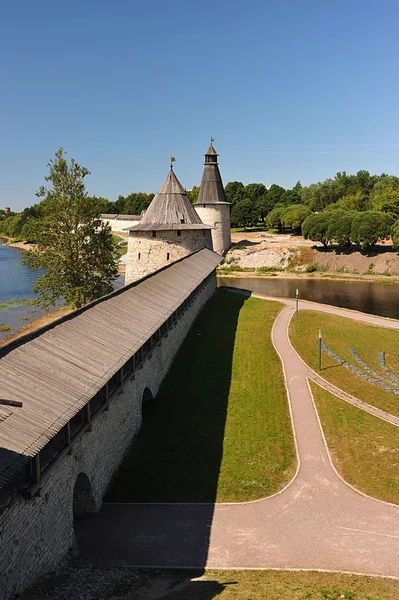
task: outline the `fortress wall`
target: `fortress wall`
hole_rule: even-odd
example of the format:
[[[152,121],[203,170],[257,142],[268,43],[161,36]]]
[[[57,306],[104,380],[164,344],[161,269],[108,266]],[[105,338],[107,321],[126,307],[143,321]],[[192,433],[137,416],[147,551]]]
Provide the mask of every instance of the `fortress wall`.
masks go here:
[[[5,600],[33,584],[35,580],[60,566],[74,543],[73,519],[75,482],[83,480],[75,501],[75,510],[78,514],[94,512],[101,507],[102,500],[113,474],[117,468],[142,423],[142,401],[144,389],[149,388],[155,397],[168,370],[191,325],[206,302],[216,290],[216,276],[215,271],[175,323],[152,349],[142,362],[142,367],[136,370],[134,378],[128,376],[123,385],[110,399],[108,406],[93,416],[88,430],[72,442],[69,452],[58,458],[50,469],[42,475],[39,495],[27,500],[19,494],[10,505],[0,516],[0,599]]]
[[[163,231],[156,231],[156,237],[153,237],[152,231],[139,231],[131,232],[128,241],[128,249],[126,265],[126,284],[141,278],[197,250],[204,248],[212,249],[211,234],[209,230],[184,230],[183,228],[178,236],[178,230]]]
[[[231,244],[230,219],[230,208],[228,204],[206,204],[208,205],[195,204],[194,207],[198,215],[203,223],[212,227],[212,236],[213,250],[220,254],[224,254],[230,248]]]

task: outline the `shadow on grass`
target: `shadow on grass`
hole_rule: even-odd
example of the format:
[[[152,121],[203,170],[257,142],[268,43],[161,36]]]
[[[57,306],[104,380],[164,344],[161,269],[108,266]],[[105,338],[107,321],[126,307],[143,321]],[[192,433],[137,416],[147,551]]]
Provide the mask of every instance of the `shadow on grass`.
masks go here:
[[[222,459],[224,434],[231,378],[234,346],[239,313],[246,299],[244,295],[218,291],[206,304],[187,335],[155,399],[151,401],[152,409],[145,411],[143,426],[133,442],[119,470],[112,481],[105,498],[106,503],[99,514],[82,521],[77,530],[78,546],[83,553],[95,557],[97,562],[110,561],[114,564],[127,564],[148,567],[202,568],[206,565],[211,527]],[[197,589],[193,582],[189,597],[212,598],[222,590],[208,583],[201,582],[201,590],[208,589],[206,595],[196,596]],[[120,542],[127,539],[136,540],[131,545]]]
[[[112,482],[105,498],[106,502],[214,502],[215,500],[223,448],[223,440],[231,377],[232,360],[238,317],[245,300],[245,296],[219,291],[208,302],[194,323],[180,349],[152,405],[152,410],[146,410],[142,428],[130,447],[121,467]]]

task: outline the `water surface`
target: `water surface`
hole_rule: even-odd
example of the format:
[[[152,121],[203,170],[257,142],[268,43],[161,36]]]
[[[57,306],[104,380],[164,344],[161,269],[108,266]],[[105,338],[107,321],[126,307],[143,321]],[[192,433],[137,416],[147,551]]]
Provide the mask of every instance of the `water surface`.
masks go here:
[[[309,279],[271,279],[222,277],[218,279],[218,285],[224,285],[252,291],[275,297],[294,298],[296,289],[298,288],[300,298],[316,302],[357,310],[363,312],[392,318],[399,319],[399,284],[380,284],[368,281],[354,282],[339,280]]]

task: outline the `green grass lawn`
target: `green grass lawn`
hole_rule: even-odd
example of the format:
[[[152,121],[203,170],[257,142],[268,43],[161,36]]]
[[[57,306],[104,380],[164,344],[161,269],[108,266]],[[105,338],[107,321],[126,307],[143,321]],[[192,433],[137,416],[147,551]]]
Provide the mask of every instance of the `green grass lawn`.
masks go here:
[[[311,387],[326,439],[335,466],[344,479],[361,491],[371,496],[385,501],[399,504],[399,428],[343,401],[311,381]]]
[[[335,573],[309,572],[296,572],[265,570],[240,570],[236,571],[210,570],[205,571],[185,570],[147,570],[124,566],[72,565],[58,575],[50,577],[22,594],[20,600],[42,600],[56,597],[63,598],[75,598],[78,590],[88,600],[112,598],[130,599],[135,598],[161,598],[165,600],[399,600],[399,586],[397,580],[375,577]]]
[[[106,501],[199,501],[214,502],[246,501],[267,496],[281,489],[293,476],[297,464],[281,363],[271,343],[271,327],[282,306],[276,302],[267,302],[220,290],[207,304],[192,327],[161,387],[152,413],[144,415],[144,424],[113,481],[107,494]]]
[[[312,369],[317,370],[317,356],[318,330],[321,329],[323,342],[345,360],[360,368],[348,348],[353,347],[369,367],[382,374],[384,373],[378,362],[378,352],[384,349],[386,357],[386,363],[392,371],[399,376],[399,332],[391,329],[365,324],[349,319],[316,311],[299,311],[299,317],[291,319],[290,338],[293,345],[303,359]],[[389,392],[374,384],[366,381],[339,364],[323,352],[321,376],[343,390],[358,398],[391,414],[399,416],[399,396]]]

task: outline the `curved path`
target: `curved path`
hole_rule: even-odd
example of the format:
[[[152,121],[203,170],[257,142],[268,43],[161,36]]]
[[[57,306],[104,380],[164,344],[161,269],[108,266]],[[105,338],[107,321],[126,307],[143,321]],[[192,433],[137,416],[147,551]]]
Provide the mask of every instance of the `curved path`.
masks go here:
[[[282,492],[264,500],[239,504],[105,504],[100,514],[80,522],[77,531],[79,549],[97,561],[139,566],[228,568],[281,568],[334,570],[399,577],[399,507],[371,499],[354,491],[339,478],[331,465],[307,382],[310,370],[302,361],[289,343],[287,329],[294,310],[293,302],[284,300],[286,306],[277,318],[273,331],[273,342],[283,362],[290,401],[299,459],[299,469],[295,478]],[[307,303],[309,307],[325,310],[360,320],[399,327],[399,323],[344,310]]]

